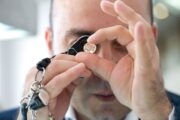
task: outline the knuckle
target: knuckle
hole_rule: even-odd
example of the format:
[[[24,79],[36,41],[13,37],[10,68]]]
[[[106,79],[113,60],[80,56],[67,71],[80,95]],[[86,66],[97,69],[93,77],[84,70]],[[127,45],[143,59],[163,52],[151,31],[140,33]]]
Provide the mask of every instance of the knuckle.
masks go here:
[[[51,61],[53,62],[48,66],[50,70],[56,69],[60,70],[60,67],[62,70],[63,66],[69,66],[70,67],[76,65],[77,63],[72,61],[60,60],[53,60],[55,61]]]
[[[96,33],[101,35],[102,34],[106,33],[105,32],[105,29],[99,29]]]
[[[51,69],[50,70],[54,68],[57,68],[58,67],[60,63],[59,64],[60,59],[59,61],[57,60],[53,60],[47,68],[47,69]]]
[[[46,74],[45,74],[43,82],[45,83],[43,84],[47,84],[48,82],[49,80],[50,82],[50,78],[51,78],[53,73],[55,69],[58,70],[60,65],[59,64],[57,61],[58,60],[53,60],[48,66],[46,70]]]
[[[125,28],[119,25],[118,26],[117,25],[115,29],[120,32],[122,31],[126,31]]]
[[[64,54],[60,54],[56,56],[52,59],[54,60],[58,60],[62,59],[67,55]]]
[[[56,56],[52,59],[52,61],[55,60],[63,60],[66,61],[64,60],[71,61],[75,61],[75,57],[71,55],[65,54],[60,54]]]

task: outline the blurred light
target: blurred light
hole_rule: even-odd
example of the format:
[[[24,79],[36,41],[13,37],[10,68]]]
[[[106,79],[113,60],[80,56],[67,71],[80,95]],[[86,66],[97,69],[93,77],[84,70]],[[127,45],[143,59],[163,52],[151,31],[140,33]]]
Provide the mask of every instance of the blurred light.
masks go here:
[[[165,19],[169,17],[169,11],[167,7],[166,8],[165,4],[161,3],[157,3],[156,5],[155,3],[154,10],[154,16],[158,19]]]
[[[2,40],[6,40],[20,38],[27,36],[29,34],[25,31],[20,29],[17,29],[8,25],[1,23],[0,24],[0,42]]]
[[[166,4],[167,3],[173,7],[179,10],[180,10],[180,1],[178,0],[165,0]]]

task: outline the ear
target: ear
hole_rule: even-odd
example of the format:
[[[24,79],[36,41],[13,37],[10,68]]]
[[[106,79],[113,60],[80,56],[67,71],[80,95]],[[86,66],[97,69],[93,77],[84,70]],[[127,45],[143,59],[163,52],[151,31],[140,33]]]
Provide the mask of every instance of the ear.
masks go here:
[[[52,34],[52,29],[49,27],[48,27],[45,32],[45,38],[48,49],[49,53],[52,53],[52,38],[53,40],[52,36],[53,32]]]
[[[158,27],[156,23],[153,23],[152,28],[152,30],[154,34],[155,39],[157,40],[158,36]]]

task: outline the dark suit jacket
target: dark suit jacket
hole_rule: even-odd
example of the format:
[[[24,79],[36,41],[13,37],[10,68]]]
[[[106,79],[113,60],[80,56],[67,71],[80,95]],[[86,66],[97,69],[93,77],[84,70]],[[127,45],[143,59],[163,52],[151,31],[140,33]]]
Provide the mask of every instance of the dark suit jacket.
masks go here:
[[[171,102],[175,107],[175,120],[180,120],[180,96],[176,95],[172,93],[168,92],[168,95]],[[6,111],[0,112],[0,120],[16,120],[17,118],[17,116],[19,112],[19,108],[15,108],[15,109],[8,110]]]

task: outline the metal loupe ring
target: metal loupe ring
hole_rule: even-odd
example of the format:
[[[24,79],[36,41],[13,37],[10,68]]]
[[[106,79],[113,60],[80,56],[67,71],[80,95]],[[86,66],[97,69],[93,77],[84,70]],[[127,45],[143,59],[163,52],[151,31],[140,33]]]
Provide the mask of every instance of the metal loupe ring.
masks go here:
[[[77,40],[68,50],[69,51],[65,52],[65,54],[74,55],[75,55],[79,52],[80,52],[95,53],[97,48],[95,44],[88,43],[87,40],[89,37],[89,35],[84,35],[79,38]]]

